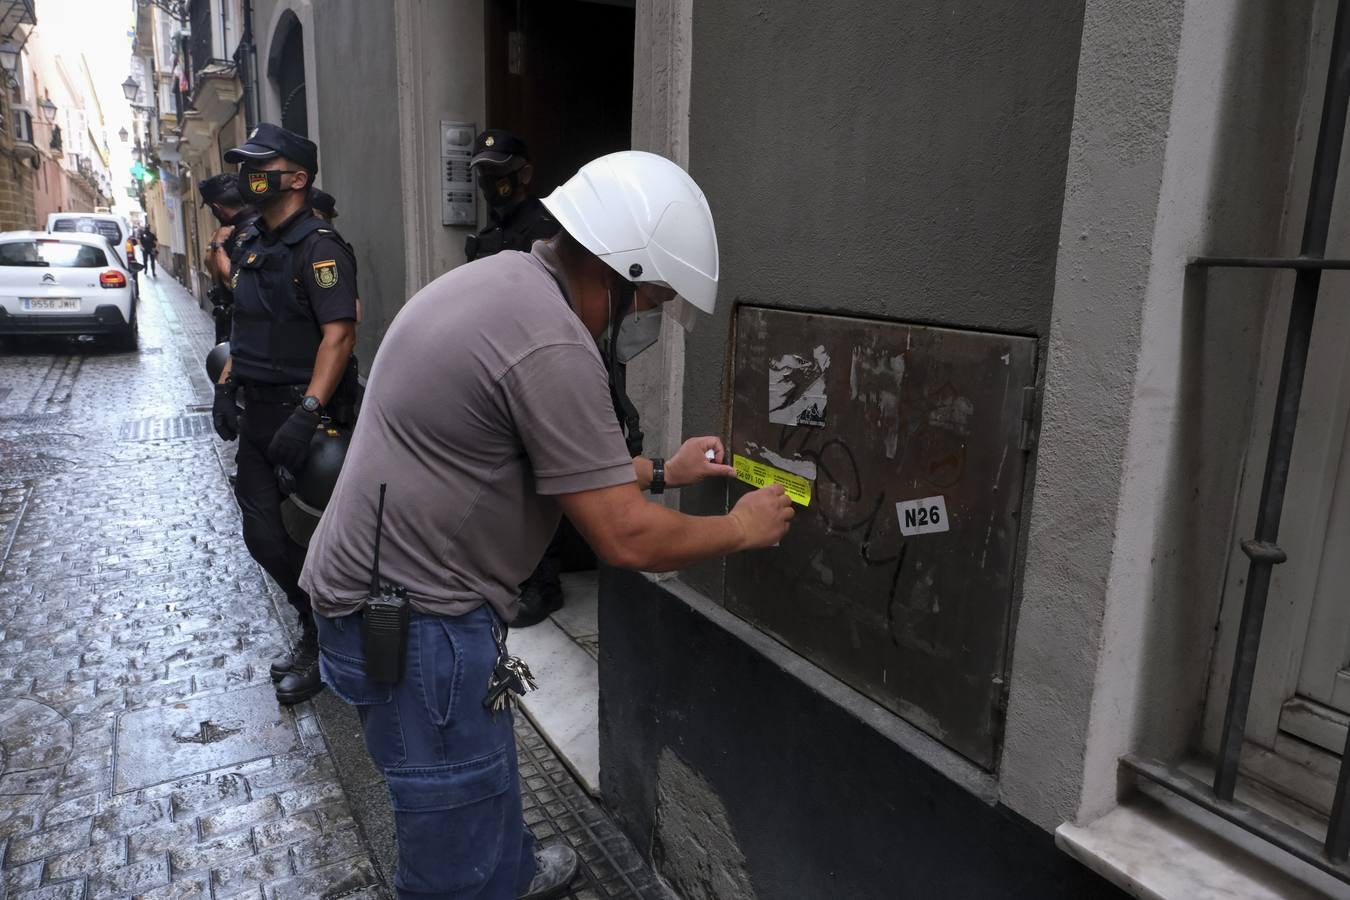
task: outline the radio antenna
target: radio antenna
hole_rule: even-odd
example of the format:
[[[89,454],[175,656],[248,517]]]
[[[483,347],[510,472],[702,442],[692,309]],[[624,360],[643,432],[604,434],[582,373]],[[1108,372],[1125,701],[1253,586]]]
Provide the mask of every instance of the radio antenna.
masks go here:
[[[382,519],[387,483],[381,483],[379,489],[379,497],[377,511],[373,559],[371,575],[370,594],[374,596],[378,595],[380,588],[379,560],[382,526]]]

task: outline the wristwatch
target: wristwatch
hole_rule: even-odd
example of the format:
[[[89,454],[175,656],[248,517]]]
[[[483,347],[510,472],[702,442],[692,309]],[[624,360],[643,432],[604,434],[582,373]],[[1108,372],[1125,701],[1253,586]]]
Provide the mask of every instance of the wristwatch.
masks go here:
[[[665,462],[663,458],[657,457],[651,457],[652,471],[652,476],[649,488],[650,495],[658,495],[663,493],[666,487],[665,474]]]
[[[323,405],[316,396],[308,395],[303,398],[299,404],[301,408],[307,412],[314,414],[321,414],[323,410]]]
[[[208,243],[208,249],[212,251],[219,250],[224,246],[220,242],[212,241]]]

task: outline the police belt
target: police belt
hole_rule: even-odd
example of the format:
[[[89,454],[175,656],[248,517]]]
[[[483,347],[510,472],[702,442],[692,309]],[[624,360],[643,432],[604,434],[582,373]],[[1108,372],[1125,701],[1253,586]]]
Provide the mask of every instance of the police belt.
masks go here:
[[[243,399],[247,402],[270,404],[298,404],[306,395],[308,384],[290,384],[278,385],[255,383],[243,383],[241,386]]]

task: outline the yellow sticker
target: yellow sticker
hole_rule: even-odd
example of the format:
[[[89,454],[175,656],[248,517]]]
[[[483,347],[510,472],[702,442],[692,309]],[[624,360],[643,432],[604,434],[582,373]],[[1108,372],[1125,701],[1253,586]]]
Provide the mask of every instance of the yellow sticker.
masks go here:
[[[803,506],[809,506],[812,492],[812,482],[806,478],[784,470],[737,455],[733,455],[733,464],[738,480],[757,488],[772,484],[779,484],[783,486],[788,497],[794,502]]]

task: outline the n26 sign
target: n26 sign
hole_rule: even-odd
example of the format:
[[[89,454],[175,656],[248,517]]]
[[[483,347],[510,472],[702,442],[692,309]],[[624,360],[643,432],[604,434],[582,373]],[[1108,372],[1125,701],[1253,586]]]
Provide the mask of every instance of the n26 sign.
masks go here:
[[[901,532],[906,536],[911,536],[950,531],[950,524],[944,496],[935,496],[926,498],[897,502],[896,507]]]

